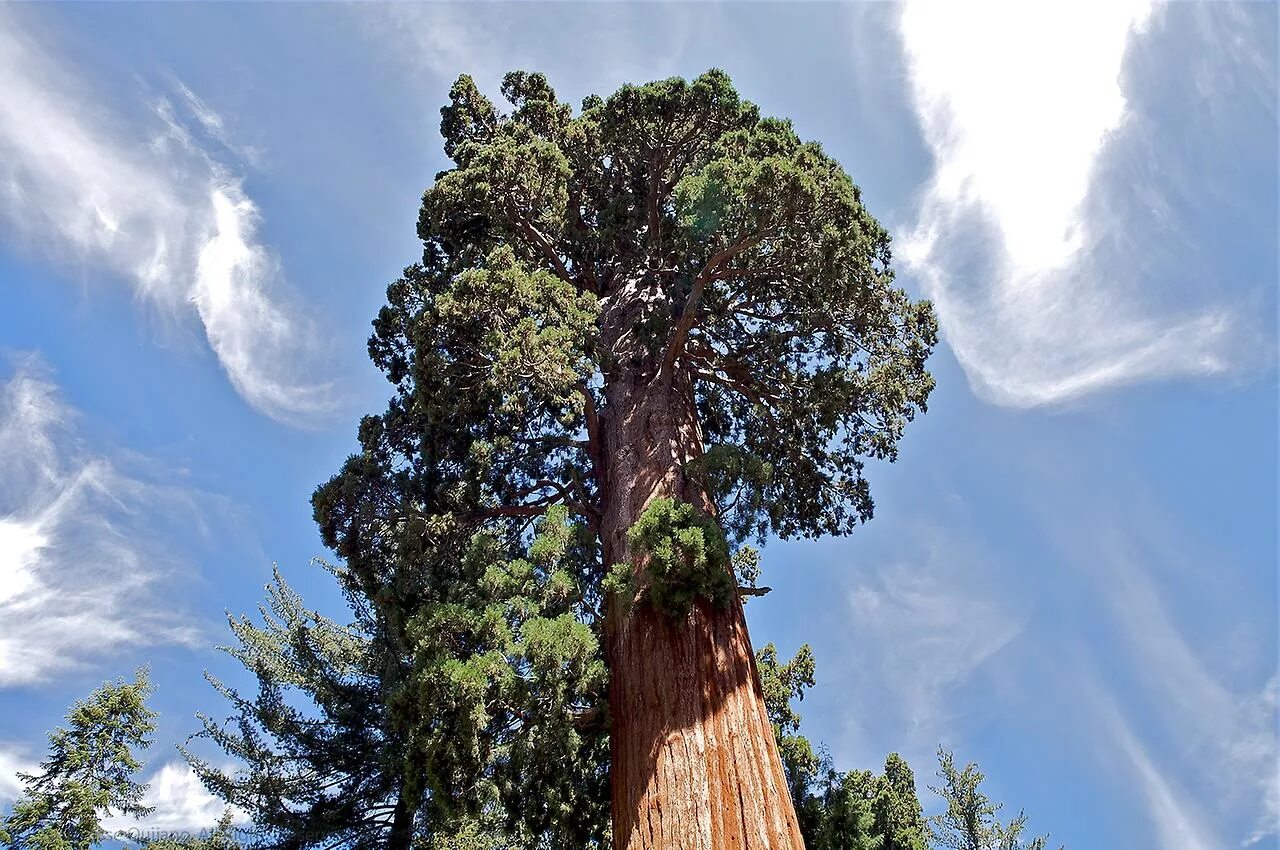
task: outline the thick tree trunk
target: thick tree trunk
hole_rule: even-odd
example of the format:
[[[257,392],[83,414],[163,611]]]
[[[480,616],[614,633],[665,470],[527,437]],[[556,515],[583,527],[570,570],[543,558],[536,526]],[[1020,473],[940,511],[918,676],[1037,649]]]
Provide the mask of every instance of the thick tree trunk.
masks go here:
[[[607,632],[610,684],[613,831],[615,850],[740,850],[803,850],[802,841],[765,706],[740,599],[725,606],[701,600],[681,622],[646,605],[611,604]],[[662,381],[615,382],[606,386],[606,411],[601,422],[605,479],[602,530],[605,564],[633,563],[625,534],[651,500],[661,496],[677,497],[713,514],[707,494],[684,474],[685,466],[703,452],[690,385],[677,379],[664,387]]]
[[[413,842],[413,822],[416,808],[407,792],[402,789],[393,812],[393,820],[391,829],[388,839],[388,850],[410,850]]]

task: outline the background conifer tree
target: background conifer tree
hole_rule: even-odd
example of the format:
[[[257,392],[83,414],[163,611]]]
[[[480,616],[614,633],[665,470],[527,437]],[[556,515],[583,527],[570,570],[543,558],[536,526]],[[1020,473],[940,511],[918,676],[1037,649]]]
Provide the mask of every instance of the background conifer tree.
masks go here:
[[[927,850],[929,838],[928,826],[918,799],[914,775],[908,764],[896,753],[890,753],[886,758],[883,774],[879,781],[873,804],[877,832],[885,837],[882,850]]]
[[[24,788],[11,813],[0,826],[0,843],[23,850],[86,850],[108,837],[101,823],[109,814],[142,817],[152,810],[142,802],[147,787],[133,779],[140,766],[136,753],[150,746],[155,714],[145,703],[152,690],[146,670],[138,670],[134,682],[106,682],[85,699],[77,701],[66,715],[66,725],[50,732],[48,754],[36,774],[18,774]]]
[[[952,752],[939,747],[938,753],[940,786],[929,787],[943,799],[947,810],[929,819],[932,837],[937,847],[949,850],[1044,850],[1049,837],[1044,836],[1027,840],[1023,838],[1028,820],[1022,811],[1005,825],[998,817],[1003,805],[990,800],[981,787],[985,777],[976,763],[969,763],[962,769],[957,769]]]
[[[606,741],[600,704],[605,671],[596,638],[575,613],[581,594],[569,551],[582,533],[556,508],[537,522],[537,533],[518,558],[489,536],[477,535],[451,562],[451,581],[420,586],[397,638],[355,586],[356,577],[346,569],[334,568],[358,616],[344,626],[309,610],[277,574],[259,626],[247,617],[231,618],[231,628],[239,644],[228,649],[258,680],[258,693],[250,696],[212,680],[236,711],[230,723],[205,715],[203,734],[244,767],[228,773],[188,753],[205,786],[252,817],[254,846],[269,848],[329,847],[336,843],[352,848],[488,846],[510,848],[602,846],[607,834]]]

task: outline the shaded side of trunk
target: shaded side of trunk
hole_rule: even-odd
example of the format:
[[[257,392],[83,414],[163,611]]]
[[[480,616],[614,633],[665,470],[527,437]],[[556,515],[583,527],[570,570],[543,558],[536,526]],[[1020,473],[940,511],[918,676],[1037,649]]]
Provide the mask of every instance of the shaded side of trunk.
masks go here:
[[[388,850],[410,850],[413,842],[413,824],[416,808],[406,791],[402,789],[393,812],[393,818],[390,832],[388,838]]]
[[[740,600],[736,597],[726,606],[700,600],[682,622],[641,603],[629,611],[615,599],[611,603],[607,632],[610,678],[612,818],[615,850],[740,850],[802,850],[803,844],[766,710]],[[652,499],[676,496],[713,515],[714,509],[705,492],[683,472],[703,452],[690,385],[677,379],[673,385],[616,383],[606,387],[607,412],[603,424],[605,491],[602,533],[606,565],[629,562],[643,579],[644,564],[630,553],[626,533]]]

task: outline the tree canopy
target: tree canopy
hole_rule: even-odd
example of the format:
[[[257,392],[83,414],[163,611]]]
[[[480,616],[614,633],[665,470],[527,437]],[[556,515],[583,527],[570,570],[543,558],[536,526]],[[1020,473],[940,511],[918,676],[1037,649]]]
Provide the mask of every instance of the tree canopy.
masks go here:
[[[425,677],[467,679],[451,709],[479,748],[460,768],[485,771],[489,740],[524,739],[540,721],[505,709],[509,665],[489,663],[502,644],[480,579],[497,564],[530,562],[536,518],[570,528],[555,561],[539,564],[555,588],[568,588],[545,638],[577,717],[602,710],[604,671],[581,678],[598,648],[611,645],[634,597],[681,619],[702,599],[723,606],[733,597],[732,548],[750,536],[846,533],[874,511],[863,467],[868,458],[893,459],[907,422],[924,408],[933,382],[924,365],[937,336],[932,310],[894,285],[888,234],[864,208],[858,186],[816,143],[801,141],[788,121],[764,117],[715,69],[691,81],[674,78],[585,99],[576,114],[538,73],[512,72],[502,80],[503,112],[465,75],[454,84],[442,113],[443,148],[452,163],[424,193],[418,224],[423,256],[390,285],[369,343],[369,355],[395,388],[386,411],[360,423],[360,450],[312,498],[324,542],[343,559],[351,589],[374,604],[391,640],[412,662],[418,690],[432,691]],[[434,628],[464,632],[466,652],[431,667],[422,636]],[[652,488],[674,473],[700,493]],[[623,699],[617,663],[604,653],[614,679],[611,699]],[[657,456],[673,439],[684,442],[666,465]],[[629,434],[644,418],[657,430]]]

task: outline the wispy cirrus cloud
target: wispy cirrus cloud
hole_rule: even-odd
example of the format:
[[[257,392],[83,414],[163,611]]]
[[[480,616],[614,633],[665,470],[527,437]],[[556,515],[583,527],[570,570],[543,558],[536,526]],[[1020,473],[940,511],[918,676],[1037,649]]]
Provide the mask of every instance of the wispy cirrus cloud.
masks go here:
[[[857,764],[874,764],[887,748],[900,751],[919,768],[930,763],[939,741],[953,738],[964,711],[968,691],[998,655],[1022,636],[1031,618],[1030,604],[993,567],[992,557],[978,541],[935,524],[906,523],[897,532],[904,543],[897,558],[856,570],[857,580],[847,589],[846,643],[839,654],[819,657],[820,681],[842,692],[845,741],[840,744],[842,756]]]
[[[108,456],[89,450],[76,430],[76,416],[36,361],[28,359],[0,387],[0,687],[36,684],[126,646],[170,643],[198,645],[200,634],[161,593],[176,563],[158,539],[163,528],[177,520],[187,527],[198,526],[204,507],[196,494],[176,486],[160,484],[125,471]]]
[[[1115,794],[1132,797],[1133,810],[1144,813],[1153,837],[1151,846],[1165,850],[1204,850],[1274,841],[1280,821],[1280,735],[1276,727],[1280,677],[1275,674],[1274,602],[1250,592],[1270,585],[1228,550],[1210,548],[1192,522],[1126,469],[1124,460],[1077,457],[1071,469],[1050,452],[1033,464],[1032,487],[1055,497],[1035,502],[1031,526],[1046,545],[1047,614],[1053,623],[1033,657],[1053,671],[1040,688],[1057,696],[1035,706],[1054,730],[1092,748],[1075,751],[1115,782]],[[1108,476],[1105,491],[1097,486],[1105,462]]]
[[[238,393],[256,409],[283,421],[304,422],[326,415],[334,405],[332,384],[310,378],[317,366],[317,337],[303,311],[285,297],[286,287],[278,260],[256,235],[260,214],[239,178],[210,151],[237,152],[221,117],[179,82],[173,97],[157,97],[141,117],[105,108],[98,93],[21,27],[25,10],[0,9],[0,213],[11,236],[33,251],[130,284],[144,302],[176,316],[194,310],[210,346]]]
[[[1276,835],[1280,816],[1280,743],[1276,731],[1278,677],[1274,677],[1257,693],[1229,688],[1190,643],[1168,609],[1152,576],[1124,545],[1113,540],[1105,544],[1105,598],[1127,648],[1133,658],[1134,682],[1142,684],[1161,711],[1146,723],[1159,728],[1177,744],[1163,749],[1160,761],[1187,769],[1179,774],[1197,777],[1199,797],[1216,801],[1209,811],[1218,814],[1238,810],[1255,822],[1244,842],[1247,846]],[[1190,794],[1174,788],[1136,734],[1118,714],[1105,714],[1115,741],[1128,758],[1144,790],[1150,821],[1160,830],[1162,850],[1201,850],[1222,845]]]
[[[1228,296],[1222,264],[1207,260],[1205,226],[1187,220],[1200,205],[1200,186],[1184,197],[1180,180],[1231,143],[1231,133],[1211,138],[1161,126],[1165,116],[1137,113],[1123,74],[1130,47],[1170,11],[1145,0],[1030,5],[1011,2],[952,4],[913,0],[902,9],[900,29],[918,121],[935,159],[935,172],[924,190],[917,222],[899,252],[937,306],[946,338],[977,392],[998,403],[1021,407],[1050,404],[1137,380],[1231,372],[1257,356],[1257,334],[1238,295]],[[1238,61],[1206,44],[1179,54],[1200,67]],[[1267,285],[1260,279],[1236,281],[1247,288]],[[1224,211],[1245,201],[1225,198]]]
[[[590,93],[605,95],[623,83],[659,78],[680,72],[679,61],[697,32],[717,28],[718,9],[712,5],[663,4],[661,14],[654,14],[654,7],[632,4],[598,4],[531,6],[504,4],[391,4],[352,6],[352,12],[384,53],[388,54],[400,67],[449,85],[459,74],[471,74],[482,88],[496,92],[498,82],[507,71],[519,69],[545,72],[561,98],[572,99]]]
[[[1109,740],[1129,763],[1146,806],[1157,846],[1163,850],[1213,850],[1224,845],[1207,825],[1199,804],[1183,789],[1179,788],[1171,775],[1159,767],[1112,700],[1103,698],[1099,710],[1102,716],[1101,728],[1109,732]]]

